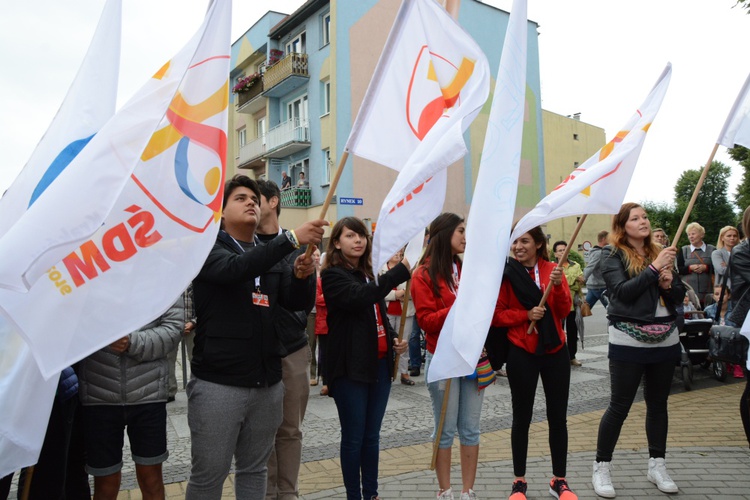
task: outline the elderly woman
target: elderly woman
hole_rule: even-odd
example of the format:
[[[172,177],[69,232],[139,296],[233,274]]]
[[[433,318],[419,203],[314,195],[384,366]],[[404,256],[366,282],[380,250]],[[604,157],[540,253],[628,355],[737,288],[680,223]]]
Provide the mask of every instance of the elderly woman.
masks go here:
[[[704,242],[705,230],[700,224],[694,222],[687,225],[686,232],[690,243],[682,247],[677,256],[677,265],[680,276],[683,281],[692,287],[699,299],[703,308],[707,295],[711,294],[713,285],[712,274],[714,270],[711,256],[716,248]]]

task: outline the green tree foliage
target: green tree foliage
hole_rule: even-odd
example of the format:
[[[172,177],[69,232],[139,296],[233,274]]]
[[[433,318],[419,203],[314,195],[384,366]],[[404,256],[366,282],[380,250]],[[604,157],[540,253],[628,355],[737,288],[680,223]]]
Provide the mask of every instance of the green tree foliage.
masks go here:
[[[728,181],[731,171],[728,166],[718,161],[712,163],[687,223],[695,221],[702,225],[706,229],[705,241],[714,245],[721,227],[735,224],[737,219],[733,206],[728,197]],[[676,212],[680,218],[686,211],[691,197],[701,175],[702,169],[684,171],[675,185],[675,206]],[[689,243],[684,232],[680,240],[680,246]]]
[[[750,206],[750,149],[740,146],[736,146],[728,150],[730,157],[734,160],[738,162],[743,169],[743,173],[741,181],[734,194],[734,200],[736,205],[742,213],[746,207]]]
[[[748,12],[746,13],[750,14],[750,0],[737,0],[737,4],[736,5],[748,10]]]
[[[660,228],[665,230],[670,242],[678,228],[681,218],[681,214],[677,212],[676,208],[673,204],[662,202],[664,203],[651,202],[642,202],[641,204],[648,215],[652,229]]]

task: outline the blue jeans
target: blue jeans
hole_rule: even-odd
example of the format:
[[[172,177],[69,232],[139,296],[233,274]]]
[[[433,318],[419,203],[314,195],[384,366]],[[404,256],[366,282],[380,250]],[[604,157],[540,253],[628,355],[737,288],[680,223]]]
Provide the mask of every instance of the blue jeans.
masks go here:
[[[480,430],[480,421],[484,392],[478,390],[478,384],[476,378],[472,379],[461,377],[452,379],[442,432],[440,438],[439,448],[444,449],[452,446],[456,433],[458,433],[461,445],[468,446],[479,446]],[[432,438],[435,438],[441,413],[446,384],[446,379],[427,384],[433,408],[435,428]],[[433,355],[428,352],[426,356],[426,375],[429,370]]]
[[[602,305],[606,308],[608,306],[608,302],[606,298],[603,294],[606,290],[605,288],[599,289],[588,288],[586,298],[585,300],[592,308],[597,301],[601,301]]]
[[[340,462],[348,500],[359,500],[363,497],[367,499],[377,496],[380,431],[391,387],[391,379],[386,358],[378,361],[378,377],[375,383],[356,382],[346,377],[335,379],[335,387],[332,392],[338,411],[341,428]]]
[[[421,330],[418,324],[416,315],[413,315],[412,330],[409,339],[409,369],[420,369],[422,364],[421,359],[422,359],[421,344]]]

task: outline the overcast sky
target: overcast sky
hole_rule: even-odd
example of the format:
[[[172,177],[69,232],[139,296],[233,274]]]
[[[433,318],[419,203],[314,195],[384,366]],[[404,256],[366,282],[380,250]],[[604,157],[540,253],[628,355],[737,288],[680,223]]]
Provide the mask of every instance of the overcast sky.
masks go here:
[[[580,112],[582,121],[605,128],[608,141],[625,123],[646,96],[668,61],[673,63],[673,75],[669,91],[647,139],[626,199],[630,201],[672,201],[675,181],[686,168],[703,168],[730,109],[750,69],[746,53],[750,40],[750,15],[734,7],[735,0],[632,0],[628,2],[593,0],[529,0],[529,18],[539,23],[542,108],[565,116]],[[22,168],[59,107],[85,53],[105,0],[39,0],[32,2],[14,2],[5,6],[0,21],[0,190],[4,191]],[[169,57],[176,53],[201,23],[208,2],[204,0],[125,0],[123,10],[123,41],[118,104],[122,105]],[[291,14],[304,0],[238,0],[234,2],[232,40],[237,39],[268,9]],[[720,146],[717,159],[734,167],[729,191],[733,193],[741,172]],[[491,4],[510,11],[512,0],[487,0]]]

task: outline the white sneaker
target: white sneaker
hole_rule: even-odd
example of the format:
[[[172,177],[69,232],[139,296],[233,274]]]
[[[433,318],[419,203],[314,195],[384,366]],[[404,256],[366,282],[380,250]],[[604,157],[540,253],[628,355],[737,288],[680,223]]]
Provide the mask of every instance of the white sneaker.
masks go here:
[[[656,484],[659,490],[665,493],[678,493],[679,491],[678,487],[667,473],[665,459],[663,458],[649,458],[649,465],[647,477],[652,483]]]
[[[475,493],[472,489],[468,489],[470,490],[467,492],[462,492],[461,495],[460,500],[477,500],[477,497]]]
[[[448,488],[447,490],[439,490],[437,494],[437,500],[454,500],[454,497],[452,492],[452,488]]]
[[[593,462],[593,468],[592,483],[596,494],[605,498],[615,498],[616,494],[611,479],[611,462]]]

